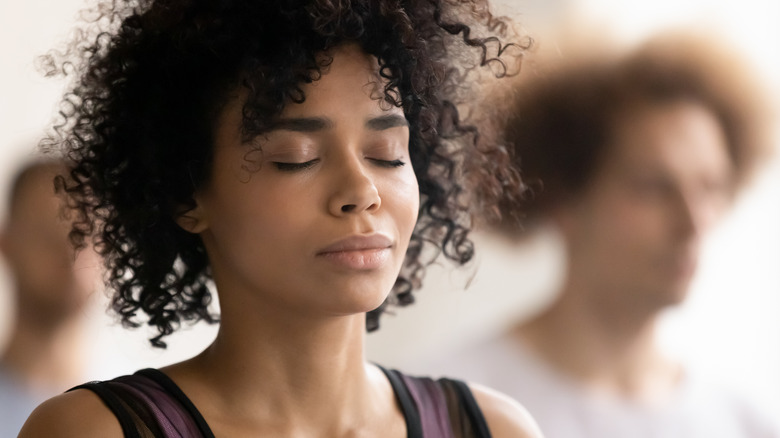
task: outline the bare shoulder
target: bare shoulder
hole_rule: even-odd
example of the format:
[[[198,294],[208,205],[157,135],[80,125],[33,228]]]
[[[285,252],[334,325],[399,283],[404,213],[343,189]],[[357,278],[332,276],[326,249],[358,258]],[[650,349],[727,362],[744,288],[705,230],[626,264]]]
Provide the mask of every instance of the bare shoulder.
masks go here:
[[[490,428],[491,434],[494,438],[542,438],[543,436],[536,423],[526,409],[518,402],[502,393],[478,384],[468,383],[470,388]]]
[[[97,395],[88,390],[81,389],[62,394],[48,400],[37,407],[27,420],[20,433],[18,438],[47,437],[59,438],[94,437],[123,437],[122,429],[118,421],[111,411],[103,403]]]

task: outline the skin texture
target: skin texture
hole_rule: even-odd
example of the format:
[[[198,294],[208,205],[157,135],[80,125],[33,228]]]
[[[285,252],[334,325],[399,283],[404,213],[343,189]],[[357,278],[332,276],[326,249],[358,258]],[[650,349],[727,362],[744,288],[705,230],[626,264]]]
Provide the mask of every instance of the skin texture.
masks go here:
[[[194,402],[217,436],[294,436],[299,437],[406,436],[405,424],[389,383],[379,369],[364,360],[365,312],[379,305],[390,291],[400,269],[417,216],[419,202],[417,182],[408,157],[408,133],[401,110],[374,99],[377,61],[349,44],[332,51],[333,63],[320,81],[303,86],[308,98],[303,104],[289,104],[282,113],[283,127],[249,145],[239,141],[240,97],[226,105],[219,119],[212,183],[196,195],[197,206],[180,217],[178,223],[186,230],[201,235],[208,252],[221,304],[222,322],[216,341],[199,356],[164,370]],[[106,408],[95,403],[95,396],[78,390],[47,402],[35,412],[20,436],[119,436],[118,426]],[[532,436],[532,423],[520,406],[487,390],[477,395],[498,438]],[[377,234],[385,236],[367,250],[327,255],[334,243],[350,237]],[[56,423],[67,412],[88,410],[94,414],[66,431]]]
[[[558,205],[551,216],[561,229],[569,251],[569,270],[559,300],[538,317],[518,329],[518,336],[524,339],[543,357],[556,367],[575,377],[588,387],[634,399],[652,400],[663,399],[673,390],[680,376],[680,367],[660,355],[655,345],[653,336],[657,318],[663,310],[679,303],[685,298],[699,258],[702,240],[728,205],[733,188],[733,164],[728,156],[724,136],[714,116],[703,105],[683,100],[663,103],[641,104],[616,119],[609,152],[593,180],[581,195]]]

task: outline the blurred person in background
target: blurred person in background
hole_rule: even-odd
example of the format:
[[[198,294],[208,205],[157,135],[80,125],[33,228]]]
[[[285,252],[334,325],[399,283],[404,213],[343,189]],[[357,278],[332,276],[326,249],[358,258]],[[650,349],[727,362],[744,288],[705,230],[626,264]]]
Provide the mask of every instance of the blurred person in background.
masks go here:
[[[85,310],[98,278],[97,261],[90,251],[82,251],[77,258],[68,238],[70,225],[64,216],[62,200],[55,194],[54,177],[65,169],[59,161],[38,159],[24,165],[11,183],[6,221],[0,233],[0,249],[7,265],[11,282],[9,286],[15,306],[13,314],[14,319],[9,338],[0,358],[0,437],[16,436],[27,417],[40,402],[72,386],[85,378]]]
[[[657,37],[625,56],[579,54],[578,59],[544,65],[533,79],[521,77],[511,98],[504,127],[507,144],[514,146],[516,160],[532,192],[524,204],[507,203],[502,207],[504,219],[494,230],[518,242],[543,224],[558,229],[566,249],[566,273],[555,301],[549,307],[500,336],[437,361],[440,369],[503,390],[526,406],[548,438],[673,437],[780,437],[767,417],[745,399],[686,371],[682,364],[664,354],[656,343],[656,330],[661,313],[685,300],[698,263],[703,240],[768,151],[767,111],[761,93],[740,58],[713,41],[699,36],[672,34]]]

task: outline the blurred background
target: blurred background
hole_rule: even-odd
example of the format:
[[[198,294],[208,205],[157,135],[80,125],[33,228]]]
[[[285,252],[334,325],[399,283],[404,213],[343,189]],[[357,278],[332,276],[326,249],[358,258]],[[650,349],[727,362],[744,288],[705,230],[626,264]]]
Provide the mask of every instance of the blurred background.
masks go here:
[[[744,389],[780,417],[780,160],[775,158],[763,168],[709,241],[688,302],[667,315],[662,328],[662,346],[694,369]],[[446,263],[432,267],[414,306],[383,317],[381,331],[368,336],[368,358],[390,367],[411,367],[422,358],[446,352],[503,330],[509,323],[532,315],[552,299],[562,267],[561,244],[553,233],[541,235],[519,249],[491,236],[476,235],[478,258],[466,269],[455,271]],[[780,26],[775,25],[780,13],[780,3],[755,0],[736,2],[704,0],[666,0],[639,2],[612,0],[502,0],[497,11],[517,18],[527,34],[532,35],[541,48],[554,49],[557,42],[550,28],[559,34],[569,26],[592,29],[614,43],[629,46],[664,28],[701,27],[711,28],[745,52],[774,99],[780,97]],[[4,207],[8,182],[19,163],[34,153],[34,146],[56,113],[56,107],[64,83],[43,77],[36,70],[36,57],[66,42],[84,2],[80,0],[0,2],[0,185]],[[206,347],[217,327],[194,327],[170,337],[167,351],[149,348],[146,330],[125,331],[104,313],[106,300],[100,297],[89,311],[89,336],[94,362],[91,379],[107,378],[148,366],[161,366],[190,356]],[[11,320],[9,295],[5,289],[6,271],[0,271],[0,346],[4,343]]]

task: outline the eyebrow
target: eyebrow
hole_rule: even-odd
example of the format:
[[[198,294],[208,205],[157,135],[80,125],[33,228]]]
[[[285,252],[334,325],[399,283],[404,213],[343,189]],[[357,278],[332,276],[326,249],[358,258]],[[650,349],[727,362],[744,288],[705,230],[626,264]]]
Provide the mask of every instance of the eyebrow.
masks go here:
[[[334,125],[333,121],[328,118],[320,117],[305,117],[303,118],[284,118],[277,121],[273,129],[307,133],[320,131],[332,128]],[[401,127],[408,126],[408,122],[403,116],[396,114],[390,114],[372,118],[366,121],[365,125],[369,130],[376,131],[380,131],[396,127]]]
[[[408,126],[408,122],[403,116],[396,114],[389,114],[369,119],[366,123],[366,127],[371,130],[378,131],[384,130],[396,127],[403,127]]]
[[[333,127],[333,123],[330,119],[317,117],[312,117],[308,118],[287,118],[281,119],[275,124],[274,129],[277,130],[284,130],[298,132],[312,132],[321,131]]]

